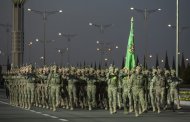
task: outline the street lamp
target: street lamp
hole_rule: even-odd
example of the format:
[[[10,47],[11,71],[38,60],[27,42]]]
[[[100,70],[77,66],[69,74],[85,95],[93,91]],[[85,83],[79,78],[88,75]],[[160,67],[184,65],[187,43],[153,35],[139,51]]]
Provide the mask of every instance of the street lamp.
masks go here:
[[[96,24],[91,22],[90,21],[89,26],[94,26],[98,28],[99,30],[100,28],[100,33],[104,33],[104,31],[105,29],[110,27],[114,25],[112,24],[104,24],[106,25],[100,24]]]
[[[43,40],[44,46],[43,44],[44,48],[44,53],[43,58],[44,56],[43,60],[43,64],[45,65],[46,63],[46,25],[47,17],[54,14],[61,13],[62,13],[62,10],[54,11],[45,11],[47,10],[41,11],[35,10],[28,8],[29,13],[30,12],[34,12],[33,13],[41,15],[43,18],[43,28],[44,32],[43,36]]]
[[[148,42],[148,27],[147,29],[148,25],[147,27],[148,22],[147,24],[148,20],[147,22],[148,18],[148,16],[151,14],[158,12],[162,10],[161,8],[154,9],[150,9],[144,8],[146,9],[140,9],[132,7],[130,9],[133,11],[135,11],[143,15],[144,19],[144,23],[145,33],[145,46],[147,46]],[[146,58],[148,55],[147,56],[147,51],[148,47],[145,47],[145,49],[145,62],[147,58]]]
[[[29,63],[31,63],[30,60],[31,54],[31,50],[33,42],[29,42],[28,44],[29,50]]]
[[[189,29],[190,29],[190,26],[183,26],[179,27],[179,33],[181,33],[186,30]],[[176,30],[176,26],[174,25],[168,24],[168,27],[173,29]]]
[[[67,64],[69,67],[70,63],[70,54],[71,48],[70,41],[71,43],[71,38],[73,38],[78,35],[74,34],[70,34],[58,33],[59,36],[63,36],[63,37],[67,38],[68,44],[68,49],[67,47],[68,55],[67,59],[68,57],[67,62],[68,60]]]
[[[174,29],[176,32],[176,74],[177,78],[179,74],[178,64],[179,60],[179,56],[177,55],[180,55],[179,48],[180,35],[178,35],[184,33],[182,32],[190,28],[190,26],[181,26],[180,28],[179,24],[178,20],[179,22],[178,18],[179,20],[178,15],[178,0],[177,1],[177,15],[175,16],[177,16],[176,20],[177,18],[176,22],[177,26],[169,24],[168,23],[168,27]]]

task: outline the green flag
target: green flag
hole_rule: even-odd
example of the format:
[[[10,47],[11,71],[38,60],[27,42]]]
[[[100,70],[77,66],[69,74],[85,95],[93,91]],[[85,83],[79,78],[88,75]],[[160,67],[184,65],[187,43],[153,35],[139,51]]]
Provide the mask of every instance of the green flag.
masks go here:
[[[125,67],[126,68],[130,70],[136,67],[135,52],[134,36],[134,28],[133,23],[134,21],[132,16],[131,21],[131,28],[129,37],[128,42],[126,54]]]

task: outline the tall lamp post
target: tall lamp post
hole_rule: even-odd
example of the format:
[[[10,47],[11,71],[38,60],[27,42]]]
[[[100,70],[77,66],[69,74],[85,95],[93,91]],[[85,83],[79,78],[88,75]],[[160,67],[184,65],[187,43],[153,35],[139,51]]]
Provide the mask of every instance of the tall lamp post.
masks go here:
[[[160,11],[163,10],[159,8],[157,9],[150,9],[144,8],[146,9],[140,9],[132,7],[130,9],[133,11],[135,11],[143,15],[144,19],[144,23],[145,33],[145,45],[147,46],[148,40],[148,22],[147,24],[148,20],[149,15]],[[145,62],[147,59],[147,55],[148,57],[147,53],[147,49],[148,47],[145,47]]]
[[[110,27],[114,25],[112,24],[104,24],[106,25],[101,24],[97,24],[90,22],[89,25],[92,26],[97,27],[100,31],[100,33],[104,33],[104,31],[105,29]]]
[[[168,27],[174,29],[176,32],[176,75],[177,77],[179,73],[179,69],[177,64],[179,63],[179,53],[180,55],[179,50],[179,44],[181,34],[180,36],[180,34],[184,33],[182,32],[188,29],[190,29],[190,26],[182,26],[180,27],[179,25],[177,26],[169,24],[168,23]]]
[[[46,25],[47,17],[54,14],[61,13],[62,13],[62,10],[54,11],[45,11],[47,10],[41,11],[35,10],[28,8],[29,13],[30,12],[34,12],[33,13],[41,15],[43,18],[43,31],[44,29],[43,38],[44,49],[43,54],[44,52],[43,57],[43,63],[45,66],[46,62]]]
[[[29,42],[28,44],[29,50],[29,65],[31,62],[31,48],[33,44],[33,42]]]
[[[68,67],[70,64],[70,57],[71,47],[70,43],[72,38],[73,38],[78,35],[74,34],[70,34],[58,33],[59,36],[62,36],[66,38],[68,42],[68,47],[67,49],[68,53],[67,62]]]

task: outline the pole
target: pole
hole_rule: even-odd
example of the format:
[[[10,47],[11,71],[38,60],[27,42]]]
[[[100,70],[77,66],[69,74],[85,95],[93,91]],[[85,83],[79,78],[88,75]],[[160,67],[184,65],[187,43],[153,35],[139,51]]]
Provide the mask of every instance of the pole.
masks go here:
[[[43,54],[44,52],[43,64],[46,65],[46,12],[44,11],[43,19],[44,23],[43,24],[44,32],[43,37],[44,47],[44,51]]]
[[[70,50],[71,47],[70,42],[71,40],[68,36],[68,68],[70,65],[70,52],[71,48]]]
[[[179,60],[178,55],[179,50],[178,52],[179,46],[179,0],[176,0],[176,75],[178,78],[179,74],[179,68],[178,70],[179,66],[178,68],[178,60],[179,62],[178,58]]]
[[[29,45],[29,64],[31,64],[31,45]]]
[[[148,57],[147,53],[148,45],[148,32],[147,27],[148,29],[147,24],[147,10],[145,7],[144,12],[144,21],[145,35],[145,61],[146,63],[148,58],[146,57]],[[146,67],[146,66],[145,65],[145,67]],[[147,65],[147,67],[148,67],[148,66]]]

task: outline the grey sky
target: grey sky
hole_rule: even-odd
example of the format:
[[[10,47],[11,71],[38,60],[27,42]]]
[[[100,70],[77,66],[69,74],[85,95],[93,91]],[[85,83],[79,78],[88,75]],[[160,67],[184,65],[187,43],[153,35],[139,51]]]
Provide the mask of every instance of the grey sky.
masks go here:
[[[62,9],[64,13],[48,16],[46,35],[47,40],[56,40],[56,42],[47,45],[47,62],[50,64],[54,62],[60,64],[60,54],[59,56],[55,48],[66,48],[68,44],[65,38],[58,37],[58,32],[69,33],[73,33],[77,34],[77,37],[73,38],[71,42],[71,63],[74,64],[86,61],[86,63],[97,62],[100,60],[100,53],[97,52],[96,48],[98,47],[96,43],[97,40],[103,40],[107,42],[111,42],[119,46],[119,49],[113,51],[113,58],[116,65],[120,67],[122,60],[123,55],[124,57],[130,29],[130,18],[134,15],[135,25],[135,33],[136,53],[138,54],[141,64],[143,61],[143,55],[146,47],[148,51],[148,54],[152,54],[153,58],[150,65],[155,65],[155,54],[159,54],[160,60],[165,57],[165,51],[168,50],[169,60],[171,64],[172,58],[175,54],[175,31],[166,26],[170,23],[175,25],[176,0],[28,0],[25,5],[25,43],[33,42],[31,62],[36,62],[41,65],[40,57],[43,55],[43,44],[34,42],[36,38],[43,39],[43,22],[41,16],[28,12],[27,8],[43,11],[45,9],[50,11]],[[145,47],[144,25],[143,16],[130,10],[131,6],[142,9],[146,8],[150,9],[161,8],[162,11],[150,15],[148,19],[148,43]],[[0,0],[0,23],[12,23],[12,5],[11,0]],[[190,17],[188,11],[190,11],[190,0],[180,0],[180,26],[190,26]],[[190,47],[189,49],[190,41],[189,42],[190,34],[190,29],[182,32],[180,43],[180,52],[184,52],[185,58],[190,58]],[[114,26],[106,29],[104,34],[101,34],[97,28],[88,25],[89,22],[93,22],[99,24],[114,24]],[[4,28],[0,27],[0,50],[5,51],[6,33]],[[25,45],[25,54],[24,63],[28,62],[28,49]],[[6,63],[6,60],[1,56],[0,62]],[[68,59],[65,53],[64,62]]]

